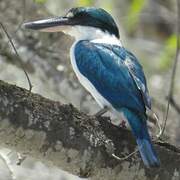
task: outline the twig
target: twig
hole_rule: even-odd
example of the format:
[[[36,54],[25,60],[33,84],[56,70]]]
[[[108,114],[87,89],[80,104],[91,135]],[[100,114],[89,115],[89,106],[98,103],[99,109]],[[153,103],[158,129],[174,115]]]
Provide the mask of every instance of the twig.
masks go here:
[[[20,23],[18,25],[16,29],[11,35],[11,37],[15,36],[16,34],[20,29],[22,25],[25,20],[26,14],[26,0],[23,0],[22,7],[23,5],[22,9],[23,9],[22,15],[22,19]],[[8,42],[4,45],[4,49],[6,49],[8,45],[9,42]]]
[[[174,85],[176,72],[178,60],[178,57],[180,49],[180,1],[178,0],[177,1],[177,41],[176,54],[173,66],[171,77],[170,87],[168,95],[168,100],[167,107],[166,111],[165,118],[163,126],[161,135],[159,136],[160,138],[163,134],[165,130],[167,122],[168,116],[169,111],[170,103],[173,98]]]
[[[121,158],[122,157],[119,157],[114,154],[112,154],[112,158],[113,157],[118,160],[121,161],[127,160],[128,159],[136,154],[139,150],[138,149],[134,149],[136,150],[126,156]]]
[[[2,160],[6,165],[7,169],[8,169],[11,176],[12,180],[16,180],[16,178],[14,174],[13,168],[10,166],[10,161],[7,156],[8,155],[3,154],[5,153],[0,152],[0,157]],[[10,151],[10,153],[11,153],[11,152]],[[8,154],[9,154],[9,153],[8,152]]]
[[[18,58],[18,59],[22,59],[21,58],[18,53],[12,40],[6,29],[2,23],[0,21],[0,26],[1,26],[9,41],[11,45],[12,46],[15,53]],[[29,86],[29,92],[31,92],[33,86],[32,85],[29,77],[26,71],[25,70],[24,66],[21,61],[19,61],[20,65],[22,68],[24,72],[28,82]]]
[[[178,104],[176,102],[174,98],[175,97],[171,97],[170,102],[171,106],[174,107],[174,108],[180,115],[180,108]]]
[[[17,33],[22,26],[23,22],[24,23],[26,16],[26,0],[23,0],[22,7],[23,5],[22,9],[23,9],[22,15],[22,19],[14,33],[15,35]]]

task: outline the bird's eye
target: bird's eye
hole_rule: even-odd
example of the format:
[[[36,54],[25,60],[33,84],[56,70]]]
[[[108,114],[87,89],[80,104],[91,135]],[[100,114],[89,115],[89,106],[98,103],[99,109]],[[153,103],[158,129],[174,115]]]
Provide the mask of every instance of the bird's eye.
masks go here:
[[[67,18],[71,18],[75,16],[74,15],[72,12],[68,12],[66,15]]]

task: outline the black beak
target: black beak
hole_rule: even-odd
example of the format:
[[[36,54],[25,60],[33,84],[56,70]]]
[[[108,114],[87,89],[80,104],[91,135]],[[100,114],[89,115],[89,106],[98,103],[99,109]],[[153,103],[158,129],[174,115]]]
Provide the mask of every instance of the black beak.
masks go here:
[[[24,22],[23,27],[28,29],[44,31],[45,32],[55,32],[64,30],[66,26],[70,26],[74,24],[74,23],[70,18],[64,17],[54,17],[56,18],[51,18],[47,19],[34,21],[25,23]]]

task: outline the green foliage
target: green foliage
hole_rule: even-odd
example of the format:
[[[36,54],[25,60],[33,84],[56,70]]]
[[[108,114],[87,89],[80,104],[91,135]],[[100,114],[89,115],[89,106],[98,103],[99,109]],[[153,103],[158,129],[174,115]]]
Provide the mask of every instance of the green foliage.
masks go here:
[[[46,3],[47,0],[34,0],[35,3],[43,4]]]
[[[110,13],[113,14],[113,4],[112,0],[105,0],[107,1],[102,1],[101,3],[101,7]]]
[[[78,0],[77,4],[78,2],[78,6],[93,6],[95,2],[95,0]]]
[[[165,47],[160,55],[159,60],[160,58],[159,65],[159,69],[163,71],[164,71],[168,70],[171,66],[172,61],[174,58],[176,49],[177,37],[176,35],[173,35],[171,36],[167,39],[165,43]]]
[[[106,1],[101,1],[100,3],[100,7],[111,13],[112,13],[113,8],[113,4],[112,0],[104,0]],[[95,2],[97,1],[93,0],[78,0],[77,2],[77,6],[95,6],[96,3]]]
[[[131,32],[135,30],[137,25],[138,25],[139,17],[140,13],[142,10],[146,2],[146,0],[132,0],[132,2],[129,8],[128,13],[128,18],[127,23],[128,31]]]

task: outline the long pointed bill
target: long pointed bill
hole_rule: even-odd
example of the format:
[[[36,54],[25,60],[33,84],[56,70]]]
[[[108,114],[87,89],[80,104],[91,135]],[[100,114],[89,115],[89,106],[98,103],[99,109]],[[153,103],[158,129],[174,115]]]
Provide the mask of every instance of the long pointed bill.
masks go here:
[[[28,29],[37,30],[45,32],[56,32],[65,30],[69,27],[74,24],[71,19],[70,19],[66,17],[56,17],[54,18],[47,19],[41,20],[40,20],[29,22],[23,24],[23,27]]]

